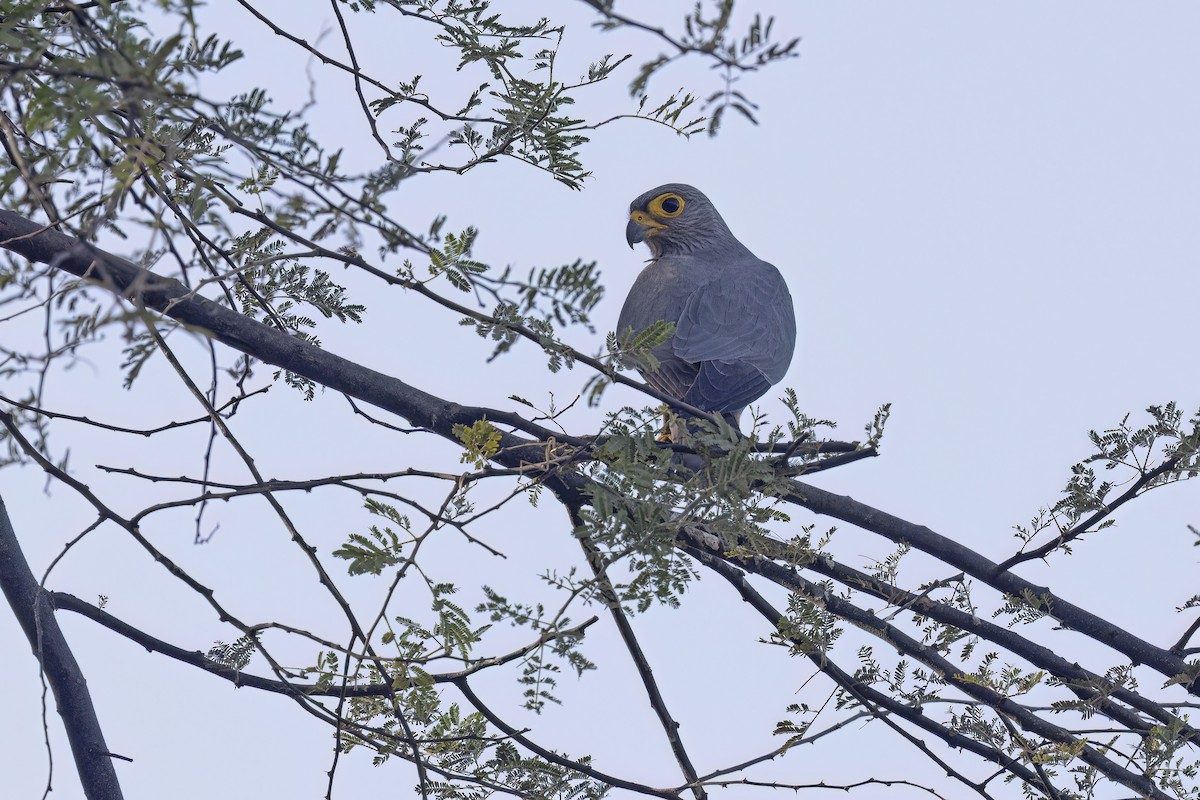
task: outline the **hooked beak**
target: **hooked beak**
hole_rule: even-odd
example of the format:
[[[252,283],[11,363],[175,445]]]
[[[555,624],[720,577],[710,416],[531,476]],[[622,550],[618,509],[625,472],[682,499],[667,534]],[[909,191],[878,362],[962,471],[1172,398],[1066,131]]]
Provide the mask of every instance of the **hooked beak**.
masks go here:
[[[626,228],[626,240],[632,250],[636,243],[642,242],[651,236],[666,228],[666,226],[656,221],[646,213],[642,211],[633,211]]]

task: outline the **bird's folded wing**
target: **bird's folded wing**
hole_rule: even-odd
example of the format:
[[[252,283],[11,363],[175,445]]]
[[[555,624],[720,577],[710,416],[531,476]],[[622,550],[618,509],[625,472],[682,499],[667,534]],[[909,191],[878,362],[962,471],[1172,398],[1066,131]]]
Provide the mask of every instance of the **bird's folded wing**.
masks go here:
[[[757,368],[745,361],[726,362],[722,361],[690,362],[674,357],[662,359],[654,371],[647,371],[643,373],[650,385],[701,409],[718,412],[736,412],[766,392],[771,384]]]
[[[676,327],[672,348],[680,359],[691,363],[710,362],[744,363],[753,367],[771,384],[781,380],[789,365],[795,341],[795,324],[790,296],[781,275],[770,264],[756,260],[742,268],[730,270],[723,276],[700,287],[687,299]],[[729,381],[714,375],[714,384]],[[729,367],[717,372],[729,373]]]
[[[761,396],[770,388],[771,383],[758,368],[744,361],[701,361],[694,380],[683,397],[684,401],[701,408],[723,413],[736,413]]]

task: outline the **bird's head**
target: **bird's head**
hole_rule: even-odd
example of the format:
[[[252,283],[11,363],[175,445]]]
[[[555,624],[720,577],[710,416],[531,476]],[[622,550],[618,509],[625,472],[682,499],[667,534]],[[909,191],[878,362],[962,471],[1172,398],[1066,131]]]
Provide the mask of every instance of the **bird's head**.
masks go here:
[[[689,253],[716,244],[736,242],[720,215],[706,196],[694,187],[684,184],[665,184],[643,194],[631,203],[629,219],[626,229],[626,239],[631,248],[638,242],[645,242],[655,258],[665,255]]]

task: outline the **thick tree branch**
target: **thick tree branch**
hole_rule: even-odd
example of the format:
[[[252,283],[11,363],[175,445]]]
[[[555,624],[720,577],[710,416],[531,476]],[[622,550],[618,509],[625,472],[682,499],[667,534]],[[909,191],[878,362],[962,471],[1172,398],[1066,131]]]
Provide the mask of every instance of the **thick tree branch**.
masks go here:
[[[1194,668],[1171,651],[1153,644],[1054,594],[1048,587],[1036,585],[950,538],[857,501],[798,481],[791,481],[791,490],[782,497],[787,502],[806,508],[817,514],[845,521],[897,543],[906,543],[980,580],[998,590],[1032,605],[1075,630],[1122,653],[1135,664],[1145,664],[1168,678],[1183,677],[1182,684],[1193,694],[1200,695],[1200,679],[1194,675]]]
[[[200,330],[238,351],[313,380],[407,419],[413,425],[431,430],[454,442],[453,425],[470,425],[485,416],[496,424],[509,424],[544,440],[555,439],[555,432],[531,424],[519,416],[495,409],[460,406],[425,392],[395,378],[351,362],[197,295],[178,281],[153,274],[127,261],[8,211],[0,210],[0,245],[32,261],[45,263],[100,285],[117,294]],[[499,444],[509,465],[536,464],[545,461],[545,446],[506,433]]]
[[[744,543],[739,547],[723,543],[718,549],[723,560],[786,587],[797,573],[776,561],[832,578],[847,587],[871,595],[897,607],[993,643],[1024,659],[1032,665],[1062,680],[1066,688],[1129,731],[1148,734],[1151,724],[1126,707],[1112,701],[1118,700],[1164,724],[1178,727],[1181,736],[1200,746],[1200,732],[1159,704],[1123,686],[1118,685],[1008,628],[996,624],[923,594],[915,594],[871,575],[840,563],[827,555],[818,553],[800,563],[785,545],[769,540]],[[685,530],[682,535],[687,545],[705,547],[705,537],[714,535]],[[760,549],[766,556],[756,555]]]
[[[123,795],[86,681],[55,618],[47,594],[35,578],[21,550],[2,498],[0,498],[0,586],[29,642],[55,697],[58,711],[65,728],[85,795],[90,800],[121,800]]]

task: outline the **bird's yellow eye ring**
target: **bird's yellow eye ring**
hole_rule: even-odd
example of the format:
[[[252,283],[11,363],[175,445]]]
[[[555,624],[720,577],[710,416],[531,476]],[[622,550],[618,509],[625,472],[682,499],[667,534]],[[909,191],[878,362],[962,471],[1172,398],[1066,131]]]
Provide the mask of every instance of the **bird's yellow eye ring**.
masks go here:
[[[649,203],[648,208],[651,213],[658,217],[665,218],[673,218],[679,216],[683,211],[685,204],[684,199],[677,194],[673,193],[665,193],[655,198]]]

